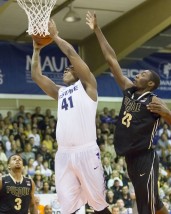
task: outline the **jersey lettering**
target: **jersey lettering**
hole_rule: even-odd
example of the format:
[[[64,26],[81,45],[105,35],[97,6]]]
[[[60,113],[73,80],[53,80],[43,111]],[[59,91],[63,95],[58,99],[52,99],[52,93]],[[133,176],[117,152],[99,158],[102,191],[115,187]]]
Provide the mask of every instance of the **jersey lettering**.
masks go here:
[[[122,119],[122,124],[126,126],[128,128],[130,125],[130,123],[132,119],[132,116],[129,112],[128,114],[125,110],[124,115],[125,115]]]

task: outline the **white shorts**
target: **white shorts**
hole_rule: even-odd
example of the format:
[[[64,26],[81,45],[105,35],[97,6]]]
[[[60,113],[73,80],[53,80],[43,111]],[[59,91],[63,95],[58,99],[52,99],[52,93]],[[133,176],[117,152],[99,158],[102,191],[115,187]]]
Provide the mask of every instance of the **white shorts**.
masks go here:
[[[108,205],[105,199],[106,192],[105,191],[105,186],[103,172],[103,168],[101,162],[100,156],[100,152],[99,148],[96,143],[83,146],[69,148],[59,146],[55,159],[56,188],[59,201],[61,208],[62,214],[69,214],[73,213],[87,203],[97,211],[103,210]]]

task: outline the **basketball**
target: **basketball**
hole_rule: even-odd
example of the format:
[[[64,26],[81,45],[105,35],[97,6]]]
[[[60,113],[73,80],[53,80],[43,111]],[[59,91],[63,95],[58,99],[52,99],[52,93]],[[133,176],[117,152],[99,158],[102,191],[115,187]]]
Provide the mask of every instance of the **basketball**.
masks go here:
[[[43,36],[42,36],[38,34],[36,35],[32,35],[33,40],[39,45],[45,45],[49,44],[53,41],[51,37],[49,35]]]

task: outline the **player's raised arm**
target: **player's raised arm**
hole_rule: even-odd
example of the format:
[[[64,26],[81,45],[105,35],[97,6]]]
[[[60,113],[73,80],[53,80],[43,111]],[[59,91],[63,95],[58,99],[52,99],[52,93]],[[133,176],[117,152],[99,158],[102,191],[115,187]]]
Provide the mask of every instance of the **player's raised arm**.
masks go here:
[[[0,192],[2,188],[2,177],[0,177]]]
[[[86,23],[90,28],[90,29],[94,31],[96,35],[101,48],[103,54],[111,70],[114,77],[118,84],[121,88],[123,90],[132,86],[133,86],[133,83],[126,77],[122,74],[122,71],[118,62],[115,52],[106,39],[97,23],[96,13],[92,14],[89,11],[86,16]]]
[[[87,65],[78,54],[73,47],[73,46],[63,39],[59,37],[57,28],[55,22],[52,20],[50,20],[49,23],[49,32],[51,37],[61,50],[67,57],[72,65],[74,69],[73,70],[76,75],[81,81],[82,83],[88,91],[92,89],[96,89],[97,87],[96,80],[94,76]]]
[[[45,46],[38,45],[34,40],[33,42],[33,52],[31,66],[31,74],[32,78],[43,91],[48,95],[57,100],[58,96],[58,91],[60,87],[60,86],[57,85],[51,80],[46,76],[42,74],[40,60],[40,53],[41,49]]]
[[[30,214],[38,214],[37,205],[36,207],[34,195],[35,191],[35,185],[32,179],[32,186],[31,195],[30,208]]]

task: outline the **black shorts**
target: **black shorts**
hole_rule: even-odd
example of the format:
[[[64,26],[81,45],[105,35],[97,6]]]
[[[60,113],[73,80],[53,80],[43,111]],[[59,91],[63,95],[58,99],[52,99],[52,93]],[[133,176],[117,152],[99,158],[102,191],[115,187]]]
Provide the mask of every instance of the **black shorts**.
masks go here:
[[[138,211],[139,214],[155,214],[157,210],[160,210],[163,206],[163,204],[159,197],[158,190],[158,180],[159,162],[158,157],[155,151],[153,150],[148,150],[146,151],[140,152],[137,154],[133,154],[125,157],[127,165],[127,168],[130,179],[131,180],[135,190],[136,199]]]

